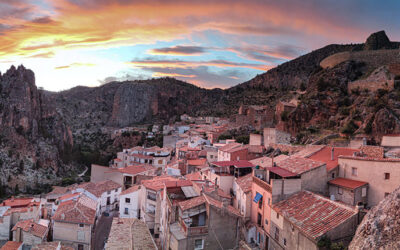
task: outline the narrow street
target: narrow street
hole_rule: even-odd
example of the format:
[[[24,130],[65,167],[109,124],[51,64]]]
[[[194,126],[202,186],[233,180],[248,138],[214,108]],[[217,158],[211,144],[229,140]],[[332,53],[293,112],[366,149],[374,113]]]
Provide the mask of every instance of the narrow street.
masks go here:
[[[111,228],[113,217],[118,215],[116,211],[111,211],[113,212],[110,212],[109,216],[104,216],[103,213],[99,219],[98,219],[95,230],[92,243],[92,249],[97,250],[102,250],[104,247],[104,245]]]

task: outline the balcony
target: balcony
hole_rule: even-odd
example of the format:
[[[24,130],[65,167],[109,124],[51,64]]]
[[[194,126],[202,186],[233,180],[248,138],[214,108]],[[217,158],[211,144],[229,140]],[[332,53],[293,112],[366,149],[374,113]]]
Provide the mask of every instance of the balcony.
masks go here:
[[[188,227],[180,217],[179,219],[180,223],[183,230],[186,236],[194,236],[208,234],[208,227],[207,225],[203,226],[200,226]]]

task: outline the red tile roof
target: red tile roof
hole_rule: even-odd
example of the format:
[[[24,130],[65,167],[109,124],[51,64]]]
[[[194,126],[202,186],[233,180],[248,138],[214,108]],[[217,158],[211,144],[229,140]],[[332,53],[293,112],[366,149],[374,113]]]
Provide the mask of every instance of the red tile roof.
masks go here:
[[[252,174],[247,174],[247,175],[240,177],[235,180],[238,185],[242,190],[245,193],[250,192],[252,188]]]
[[[18,207],[26,207],[30,205],[34,200],[33,198],[11,198],[4,201],[3,200],[2,206],[10,206],[11,208]]]
[[[178,205],[182,211],[184,211],[190,209],[194,207],[196,207],[204,203],[205,203],[205,199],[203,195],[199,196],[194,198],[179,202]]]
[[[188,180],[202,180],[201,177],[201,176],[200,172],[192,172],[194,173],[186,174],[184,177]]]
[[[379,158],[383,158],[384,156],[384,148],[379,146],[364,145],[362,146],[361,146],[360,150],[366,157]]]
[[[203,195],[205,198],[207,203],[217,208],[221,209],[226,208],[226,212],[227,211],[231,214],[237,216],[242,217],[239,210],[230,205],[224,206],[223,202],[222,202],[211,197],[207,195],[203,194]]]
[[[24,231],[30,233],[35,236],[43,239],[47,234],[48,232],[48,227],[45,226],[34,222],[33,219],[28,219],[30,220],[26,220],[18,221],[16,224],[12,229],[12,231],[18,230],[16,229],[19,228]]]
[[[280,176],[284,178],[297,176],[297,174],[291,172],[285,169],[278,167],[270,167],[266,168],[267,170]]]
[[[255,166],[250,162],[245,160],[238,160],[236,161],[220,161],[212,162],[212,164],[217,166],[220,167],[224,167],[235,166],[236,168],[253,167]]]
[[[239,143],[237,143],[233,142],[235,143],[230,143],[223,146],[218,149],[221,151],[228,152],[228,151],[238,147],[240,147],[243,145]]]
[[[305,148],[294,154],[291,156],[307,158],[326,147],[325,145],[307,145]]]
[[[75,197],[79,197],[80,193],[73,193],[69,194],[66,194],[58,198],[58,200],[62,201],[63,200],[69,199]]]
[[[326,164],[323,162],[315,161],[310,159],[297,157],[290,157],[286,159],[277,163],[277,166],[293,173],[297,174],[301,174],[309,171],[322,166]]]
[[[82,224],[86,224],[93,225],[95,220],[96,212],[96,210],[90,208],[76,201],[72,200],[69,201],[63,202],[58,206],[58,207],[53,217],[54,222],[55,221],[73,223]]]
[[[150,180],[144,180],[142,181],[142,185],[147,188],[156,191],[161,190],[166,186],[167,188],[172,187],[174,187],[191,186],[192,184],[190,180],[183,180],[179,179],[169,176],[159,176],[161,177],[157,177]]]
[[[252,153],[263,153],[265,149],[266,148],[262,145],[249,145],[248,148],[249,152]]]
[[[370,161],[387,162],[400,162],[400,159],[398,158],[374,158],[368,157],[350,156],[339,156],[340,159],[351,159],[355,160]]]
[[[145,166],[134,165],[136,166],[131,165],[124,168],[119,169],[115,169],[115,171],[132,175],[135,175],[146,171],[149,170],[144,167]]]
[[[138,191],[140,189],[140,185],[135,185],[121,192],[120,195],[124,195],[132,193]]]
[[[17,250],[23,243],[23,242],[7,241],[5,245],[2,246],[0,250]]]
[[[338,166],[338,157],[341,155],[350,156],[354,154],[355,152],[359,152],[359,150],[355,149],[339,147],[333,147],[334,151],[333,160],[331,160],[332,147],[328,146],[324,147],[324,148],[308,157],[308,158],[316,161],[325,162],[326,164],[327,170],[328,172]]]
[[[207,163],[207,159],[201,158],[200,159],[196,159],[188,160],[187,163],[188,165],[195,166],[201,166],[206,164]]]
[[[96,197],[100,197],[104,192],[110,191],[121,187],[121,185],[113,181],[109,180],[103,180],[105,181],[97,182],[98,183],[88,182],[82,183],[77,187],[84,189],[89,192],[96,196]]]
[[[329,180],[329,184],[338,186],[353,190],[357,188],[369,184],[366,182],[360,181],[344,178],[337,178],[330,181]]]
[[[265,168],[273,166],[272,165],[272,158],[264,156],[265,157],[262,157],[251,160],[249,161],[255,166],[260,166],[261,168]],[[274,162],[276,163],[280,163],[279,162],[288,158],[289,158],[289,156],[282,154],[274,158]]]
[[[316,240],[319,237],[340,225],[357,214],[356,210],[341,203],[335,202],[316,194],[306,191],[302,191],[293,195],[287,199],[279,202],[273,205],[273,209],[278,213],[283,216],[308,236]]]

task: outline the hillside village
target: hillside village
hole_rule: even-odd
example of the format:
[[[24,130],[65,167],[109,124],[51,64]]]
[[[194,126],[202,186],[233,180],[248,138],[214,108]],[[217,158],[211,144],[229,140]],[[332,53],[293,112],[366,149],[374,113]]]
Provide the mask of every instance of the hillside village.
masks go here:
[[[0,208],[0,239],[3,243],[3,249],[174,249],[344,249],[348,246],[364,216],[398,187],[400,175],[400,134],[388,134],[383,136],[379,145],[369,145],[365,137],[348,138],[344,135],[320,135],[320,139],[304,145],[292,144],[294,135],[283,131],[285,114],[296,108],[296,101],[281,102],[273,109],[267,106],[241,106],[236,115],[230,118],[181,116],[179,122],[163,126],[155,124],[147,133],[148,138],[163,134],[163,146],[138,146],[122,149],[108,166],[92,165],[90,181],[66,186],[54,186],[52,192],[34,197],[12,197],[2,202]],[[242,135],[228,139],[229,131],[250,124],[254,128],[247,137]],[[128,127],[113,131],[114,136],[136,130]]]

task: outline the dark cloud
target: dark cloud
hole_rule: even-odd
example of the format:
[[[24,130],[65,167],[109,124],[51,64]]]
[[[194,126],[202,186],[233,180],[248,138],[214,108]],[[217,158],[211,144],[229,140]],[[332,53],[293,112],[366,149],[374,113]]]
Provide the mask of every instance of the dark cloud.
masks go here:
[[[47,24],[55,22],[55,21],[50,18],[49,16],[44,16],[46,17],[42,17],[36,18],[31,21],[32,23],[41,24]]]
[[[203,47],[197,46],[189,46],[180,45],[172,47],[168,47],[153,49],[149,52],[155,54],[183,55],[193,55],[205,53],[207,49]]]

